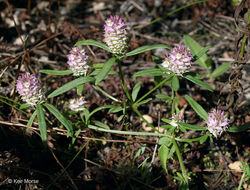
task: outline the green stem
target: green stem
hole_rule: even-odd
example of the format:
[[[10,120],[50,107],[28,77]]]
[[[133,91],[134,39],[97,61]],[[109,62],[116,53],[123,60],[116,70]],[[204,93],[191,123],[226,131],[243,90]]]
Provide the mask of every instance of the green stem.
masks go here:
[[[121,103],[123,103],[106,92],[98,86],[96,86],[94,87],[102,93],[102,94],[116,102]]]
[[[132,107],[135,113],[149,126],[155,131],[159,133],[161,132],[157,129],[150,123],[145,119],[136,107],[134,104]]]
[[[180,165],[182,172],[182,174],[186,183],[188,184],[188,176],[186,172],[182,157],[177,143],[176,142],[175,138],[172,138],[172,141],[175,148],[176,152]]]
[[[126,84],[124,78],[122,71],[120,59],[118,57],[117,60],[119,70],[119,74],[122,81],[122,85],[128,99],[131,103],[132,105],[133,101],[131,97]]]
[[[171,115],[173,116],[175,113],[175,103],[174,99],[175,95],[174,97],[174,90],[172,86],[172,92],[171,96],[172,100],[171,109]]]
[[[152,89],[147,93],[144,95],[138,100],[133,104],[138,104],[140,102],[150,94],[154,91],[161,86],[172,77],[173,77],[174,73],[171,74],[166,78],[158,84]]]
[[[239,185],[237,189],[238,190],[240,190],[245,177],[245,173],[246,175],[245,171],[242,175]]]

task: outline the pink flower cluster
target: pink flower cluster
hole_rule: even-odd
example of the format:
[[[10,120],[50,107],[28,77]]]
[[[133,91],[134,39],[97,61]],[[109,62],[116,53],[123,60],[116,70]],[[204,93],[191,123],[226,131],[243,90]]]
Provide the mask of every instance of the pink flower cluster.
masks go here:
[[[223,111],[217,109],[213,109],[213,111],[209,113],[209,115],[207,123],[207,128],[216,138],[220,136],[223,132],[227,130],[229,123],[229,119],[227,118],[227,114]]]
[[[84,106],[86,103],[86,101],[85,101],[83,96],[81,96],[81,97],[73,99],[72,98],[69,102],[69,107],[72,111],[76,111],[76,112],[80,111],[84,111],[82,110],[86,107]]]
[[[162,66],[171,71],[175,73],[180,76],[184,73],[189,71],[190,68],[192,63],[192,55],[184,45],[178,45],[172,49],[165,59],[162,64]]]
[[[42,93],[41,86],[40,82],[38,80],[35,76],[34,74],[31,74],[27,72],[22,74],[18,77],[18,79],[16,85],[17,90],[21,97],[23,101],[24,101],[31,105],[35,105],[42,102],[43,98],[44,98]]]
[[[178,126],[177,122],[184,122],[184,116],[180,111],[178,114],[174,114],[171,119],[173,120],[170,122],[170,126],[171,125],[175,127],[176,127]]]
[[[84,49],[79,46],[78,47],[74,47],[67,56],[68,58],[68,62],[67,62],[70,68],[73,72],[74,77],[75,76],[79,76],[86,75],[87,71],[89,67],[87,63],[88,57],[86,54]]]
[[[105,30],[104,35],[104,41],[107,45],[113,54],[115,54],[119,55],[124,54],[125,51],[127,47],[127,39],[128,41],[127,34],[126,25],[123,19],[116,15],[117,16],[111,16],[105,21],[104,30]]]

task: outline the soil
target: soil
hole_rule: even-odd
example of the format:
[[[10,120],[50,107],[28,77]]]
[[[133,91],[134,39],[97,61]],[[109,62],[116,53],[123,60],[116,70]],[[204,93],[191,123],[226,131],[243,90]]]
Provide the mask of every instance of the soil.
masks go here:
[[[103,42],[103,26],[106,18],[116,14],[124,17],[128,25],[130,40],[127,52],[142,46],[162,43],[172,47],[178,44],[184,44],[183,35],[188,34],[203,47],[211,46],[207,53],[211,59],[212,71],[227,62],[233,62],[232,67],[224,74],[212,80],[207,76],[206,70],[195,64],[191,70],[201,75],[204,81],[214,88],[214,93],[210,92],[181,78],[179,94],[180,100],[179,107],[184,110],[185,119],[191,124],[202,126],[206,125],[195,112],[184,98],[186,94],[192,96],[204,109],[209,111],[214,107],[220,106],[231,115],[230,124],[234,126],[241,126],[250,122],[250,116],[249,55],[246,51],[239,67],[237,59],[240,46],[235,45],[241,34],[241,30],[237,30],[234,20],[234,15],[237,5],[233,5],[231,0],[216,0],[209,2],[204,2],[187,7],[168,16],[168,13],[194,1],[180,0],[176,1],[168,0],[140,0],[136,1],[128,0],[84,0],[54,0],[46,1],[38,0],[34,1],[28,0],[8,0],[0,2],[0,140],[0,189],[146,189],[178,189],[178,183],[173,174],[181,171],[178,161],[174,156],[168,162],[168,175],[162,168],[157,152],[159,137],[147,137],[119,135],[97,131],[84,127],[76,140],[72,145],[72,138],[67,137],[67,132],[53,116],[46,114],[48,131],[48,146],[44,148],[36,119],[32,126],[28,128],[27,123],[35,108],[26,109],[27,114],[23,113],[17,109],[21,100],[15,89],[16,80],[20,73],[27,72],[34,73],[41,81],[48,94],[64,84],[74,79],[73,75],[63,76],[56,76],[39,73],[40,69],[68,70],[67,55],[76,42],[80,40],[91,39]],[[237,133],[227,132],[213,142],[181,144],[182,155],[186,169],[190,174],[190,189],[217,189],[229,190],[237,188],[243,173],[228,167],[238,161],[249,162],[250,145],[249,140],[249,128],[245,131]],[[122,59],[122,68],[130,92],[137,81],[142,81],[142,88],[138,96],[140,97],[154,87],[154,78],[148,76],[133,78],[133,74],[138,71],[155,67],[151,56],[163,58],[168,53],[168,49],[158,49]],[[123,131],[145,131],[144,124],[132,110],[128,110],[127,120],[118,121],[119,113],[111,114],[106,110],[102,110],[93,116],[93,120],[101,121],[106,124],[112,129]],[[141,113],[150,117],[155,125],[161,122],[160,118],[169,118],[171,106],[154,97],[157,91],[150,95],[151,101],[139,107]],[[119,100],[127,100],[118,73],[107,77],[100,84],[101,88]],[[113,103],[88,83],[84,87],[83,94],[87,102],[86,106],[90,111],[100,106]],[[49,99],[49,103],[55,105],[72,123],[81,120],[79,116],[70,113],[67,108],[69,99],[76,96],[76,90],[72,90],[55,98]],[[89,46],[85,48],[90,57],[92,63],[104,63],[112,55],[97,47]],[[183,137],[190,138],[200,137],[201,132],[187,132]],[[235,78],[238,82],[241,88],[234,90],[230,86]],[[164,86],[161,93],[171,95],[170,86]],[[243,7],[239,15],[242,19],[248,8]],[[77,129],[81,129],[81,124],[74,123]],[[136,156],[145,146],[144,153]],[[149,23],[157,18],[161,18],[157,22]],[[118,72],[118,68],[114,65],[113,70]],[[250,188],[244,183],[244,189]],[[228,105],[229,99],[233,101]]]

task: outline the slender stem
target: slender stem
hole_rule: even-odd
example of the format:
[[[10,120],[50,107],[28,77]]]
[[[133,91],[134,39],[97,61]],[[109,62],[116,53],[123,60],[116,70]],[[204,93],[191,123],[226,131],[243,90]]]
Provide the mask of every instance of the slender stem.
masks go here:
[[[173,116],[175,112],[175,108],[174,95],[174,90],[172,86],[172,92],[171,96],[172,100],[171,109],[171,115]]]
[[[242,175],[239,185],[237,189],[237,190],[241,190],[241,187],[245,177],[246,172],[245,174],[245,171]]]
[[[134,104],[132,107],[136,114],[149,126],[155,131],[159,133],[161,132],[157,129],[150,123],[145,119],[136,107]]]
[[[184,178],[186,183],[188,184],[188,176],[186,172],[182,157],[177,143],[176,142],[175,138],[172,138],[172,141],[175,148],[176,152],[180,165],[182,172],[182,174]]]
[[[140,102],[150,94],[154,91],[161,86],[172,77],[173,77],[174,73],[171,74],[166,78],[158,84],[152,89],[138,100],[133,104],[138,104]]]
[[[116,102],[121,103],[121,101],[120,101],[109,94],[102,89],[98,86],[96,86],[94,87],[102,93],[102,94]]]
[[[119,70],[119,74],[122,81],[122,85],[127,97],[131,103],[132,105],[133,101],[131,97],[126,84],[124,78],[122,71],[120,59],[118,57],[117,60]]]

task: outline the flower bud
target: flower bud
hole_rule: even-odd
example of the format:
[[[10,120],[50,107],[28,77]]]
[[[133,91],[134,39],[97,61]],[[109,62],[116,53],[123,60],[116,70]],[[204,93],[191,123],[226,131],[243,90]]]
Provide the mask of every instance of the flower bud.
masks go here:
[[[74,77],[75,76],[79,76],[86,75],[87,71],[89,67],[87,63],[88,57],[86,54],[84,49],[79,46],[73,48],[72,49],[70,52],[71,53],[67,55],[68,59],[68,62],[67,62],[70,68],[73,72]]]
[[[184,45],[178,45],[172,49],[162,64],[162,66],[180,76],[184,73],[189,71],[190,68],[192,63],[192,55]]]
[[[105,30],[104,37],[104,41],[107,45],[113,54],[121,55],[124,54],[125,51],[127,47],[127,39],[128,41],[127,34],[126,25],[123,19],[116,15],[117,16],[111,16],[105,21],[104,30]]]
[[[16,85],[17,90],[21,97],[21,99],[31,105],[35,105],[41,103],[43,103],[42,102],[44,98],[42,91],[40,82],[38,80],[35,76],[36,75],[32,74],[26,72],[26,73],[21,74],[18,78]]]
[[[227,115],[224,111],[213,109],[213,111],[209,113],[209,115],[207,123],[207,128],[211,134],[212,133],[216,138],[218,137],[225,131],[227,130],[229,123],[229,118],[228,120]]]

